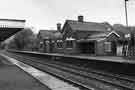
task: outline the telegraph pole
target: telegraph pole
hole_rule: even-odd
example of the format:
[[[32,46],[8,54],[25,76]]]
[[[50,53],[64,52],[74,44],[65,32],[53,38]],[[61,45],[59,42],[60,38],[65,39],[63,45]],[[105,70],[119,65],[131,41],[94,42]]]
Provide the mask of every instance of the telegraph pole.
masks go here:
[[[126,25],[128,28],[128,21],[127,8],[127,1],[129,0],[124,0],[125,8],[125,15]],[[126,46],[126,49],[124,44],[124,46],[125,50],[127,50],[123,52],[127,52],[123,55],[126,56],[127,56],[131,54],[130,52],[132,51],[129,51],[130,41],[129,39],[128,44],[128,46]],[[130,35],[131,36],[131,32]],[[132,37],[130,37],[130,38],[131,38]],[[129,53],[129,54],[128,55],[128,53]]]
[[[129,55],[128,53],[129,56],[134,56],[134,43],[135,45],[134,38],[134,34],[132,32],[132,28],[129,29],[131,29],[130,34],[130,39],[128,43],[129,44],[128,47],[128,51]],[[126,24],[128,28],[128,21],[127,8],[127,2],[130,0],[125,0],[125,10]]]
[[[128,20],[127,9],[127,1],[129,0],[125,0],[125,12],[126,24],[128,27]]]

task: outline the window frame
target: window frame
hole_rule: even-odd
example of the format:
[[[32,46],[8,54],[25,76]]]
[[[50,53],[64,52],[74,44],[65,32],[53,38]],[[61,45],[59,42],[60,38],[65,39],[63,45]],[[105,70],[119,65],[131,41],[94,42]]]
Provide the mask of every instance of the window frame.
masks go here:
[[[69,49],[73,49],[74,45],[74,40],[66,40],[66,48]],[[71,42],[69,45],[68,42]],[[70,47],[70,45],[71,45],[71,46]]]
[[[56,42],[56,46],[58,49],[62,49],[63,47],[63,41],[61,40],[57,40]],[[62,45],[57,45],[60,44]],[[60,46],[62,47],[59,47]]]
[[[105,43],[104,41],[104,48],[105,52],[112,52],[112,42],[110,42],[106,41]]]

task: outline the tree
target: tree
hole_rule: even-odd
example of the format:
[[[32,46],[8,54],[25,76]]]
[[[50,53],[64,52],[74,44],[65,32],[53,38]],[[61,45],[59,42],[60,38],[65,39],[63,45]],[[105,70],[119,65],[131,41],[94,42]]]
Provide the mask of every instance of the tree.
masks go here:
[[[34,40],[33,41],[34,37],[34,34],[30,28],[24,28],[24,29],[16,34],[13,39],[9,44],[8,46],[12,49],[12,48],[20,50],[29,49],[33,48],[32,47],[32,44]]]

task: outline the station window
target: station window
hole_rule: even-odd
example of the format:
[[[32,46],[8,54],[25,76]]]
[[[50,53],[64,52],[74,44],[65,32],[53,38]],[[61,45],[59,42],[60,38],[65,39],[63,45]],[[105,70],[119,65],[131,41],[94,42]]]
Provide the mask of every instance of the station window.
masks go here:
[[[43,42],[40,42],[40,43],[39,47],[42,48],[43,46]]]
[[[107,52],[111,52],[111,42],[105,42],[104,45],[106,53]]]
[[[57,40],[57,48],[63,48],[63,44],[62,40]]]
[[[67,40],[66,43],[66,47],[69,48],[73,48],[73,40]]]

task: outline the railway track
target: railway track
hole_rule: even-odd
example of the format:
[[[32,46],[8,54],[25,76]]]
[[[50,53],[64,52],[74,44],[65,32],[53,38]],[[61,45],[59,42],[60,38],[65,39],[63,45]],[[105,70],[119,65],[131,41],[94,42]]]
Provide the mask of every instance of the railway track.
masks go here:
[[[59,77],[61,77],[65,79],[67,79],[72,82],[75,83],[79,84],[77,85],[82,85],[84,87],[88,89],[92,88],[88,86],[93,86],[93,87],[98,89],[96,90],[115,90],[113,89],[118,90],[134,90],[135,88],[134,79],[126,77],[121,77],[118,75],[113,75],[108,73],[108,74],[103,72],[99,72],[94,70],[89,70],[91,69],[88,70],[84,68],[82,68],[75,66],[63,63],[57,62],[51,62],[51,59],[50,61],[46,60],[45,61],[40,59],[36,57],[20,56],[14,54],[14,58],[20,59],[20,57],[22,62],[23,60],[23,62],[31,65],[35,67],[35,66],[40,69],[44,71],[46,71],[46,70],[42,68],[46,68],[48,73],[48,69],[50,71],[52,75],[53,74]],[[94,81],[94,85],[93,83]],[[48,62],[45,62],[46,61]]]

